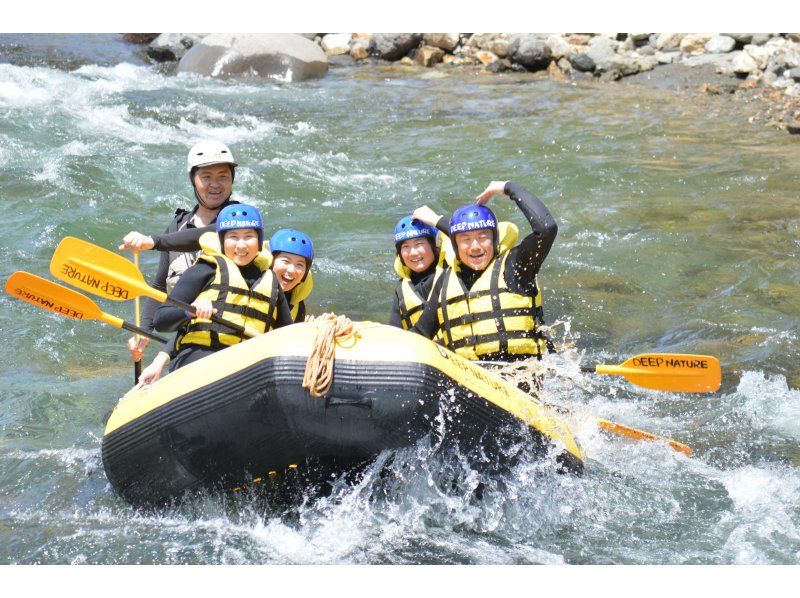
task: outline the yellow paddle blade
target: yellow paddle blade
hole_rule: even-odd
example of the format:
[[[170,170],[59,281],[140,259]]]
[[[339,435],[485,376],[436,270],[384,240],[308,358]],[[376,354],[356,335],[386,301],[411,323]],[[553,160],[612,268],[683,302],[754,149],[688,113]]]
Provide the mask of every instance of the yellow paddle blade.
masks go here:
[[[688,456],[692,456],[692,450],[686,445],[674,440],[669,439],[641,430],[612,421],[599,418],[597,418],[598,425],[605,430],[619,435],[638,440],[643,440],[666,441],[673,450],[686,454]]]
[[[80,289],[105,298],[117,301],[124,301],[140,296],[146,296],[163,302],[167,295],[147,285],[141,273],[135,265],[123,256],[83,240],[72,237],[65,237],[59,244],[54,253],[50,265],[50,271],[53,276]]]
[[[36,306],[67,317],[82,320],[98,319],[102,313],[98,306],[89,298],[84,295],[43,278],[29,273],[20,271],[12,274],[7,281],[5,287],[6,292],[13,296]]]
[[[687,354],[667,354],[649,353],[632,357],[619,366],[598,364],[595,368],[596,373],[622,376],[631,382],[645,388],[677,392],[715,392],[721,386],[721,369],[718,359],[712,356]]]

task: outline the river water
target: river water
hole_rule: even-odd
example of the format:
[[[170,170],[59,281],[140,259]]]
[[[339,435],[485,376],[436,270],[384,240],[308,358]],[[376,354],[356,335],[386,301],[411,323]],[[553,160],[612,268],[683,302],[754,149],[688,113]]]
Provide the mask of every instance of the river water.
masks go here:
[[[424,442],[396,455],[382,455],[355,486],[338,480],[331,496],[288,505],[245,497],[201,496],[167,512],[138,513],[116,496],[105,479],[100,456],[102,417],[133,383],[122,331],[93,322],[68,320],[0,295],[0,322],[5,348],[0,361],[0,563],[357,563],[796,564],[800,562],[800,380],[798,333],[800,322],[800,156],[796,138],[748,123],[734,103],[721,110],[690,97],[634,85],[575,85],[523,75],[448,74],[437,70],[336,69],[312,82],[243,84],[161,74],[114,37],[63,36],[45,43],[40,37],[0,36],[0,186],[7,213],[0,238],[0,273],[5,280],[16,269],[46,276],[52,251],[61,238],[71,234],[112,249],[127,231],[161,232],[176,208],[194,205],[184,167],[187,148],[201,138],[227,141],[239,163],[234,195],[263,209],[269,230],[292,225],[309,232],[318,247],[311,312],[334,311],[356,320],[386,321],[395,282],[391,233],[395,221],[423,202],[445,212],[471,199],[492,179],[512,179],[542,197],[559,224],[559,237],[541,272],[545,310],[563,352],[549,359],[545,399],[570,408],[569,422],[588,456],[583,477],[556,474],[549,464],[525,459],[501,479],[482,478],[457,456],[434,455]],[[645,391],[620,379],[579,374],[578,363],[615,363],[648,350],[718,355],[723,365],[723,388],[708,396]],[[674,452],[664,443],[635,443],[599,431],[592,416],[606,417],[684,442],[695,450],[692,458]],[[509,201],[496,196],[490,207],[525,230],[523,218]],[[95,300],[105,311],[133,320],[132,305]],[[154,272],[156,255],[142,255],[142,270]],[[473,491],[480,481],[487,487],[479,501]]]

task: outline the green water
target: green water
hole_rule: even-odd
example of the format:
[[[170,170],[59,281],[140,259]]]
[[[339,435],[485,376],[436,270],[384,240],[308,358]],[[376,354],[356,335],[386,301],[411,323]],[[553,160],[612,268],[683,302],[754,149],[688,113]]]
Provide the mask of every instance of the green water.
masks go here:
[[[540,274],[546,315],[562,341],[578,348],[554,358],[547,397],[574,410],[571,423],[589,458],[584,478],[558,476],[537,462],[523,464],[480,502],[432,489],[426,481],[448,467],[417,446],[402,454],[412,473],[376,500],[377,475],[292,514],[212,496],[160,515],[139,515],[114,495],[104,476],[100,458],[101,418],[132,383],[123,332],[97,323],[67,320],[1,295],[0,324],[6,348],[0,360],[0,563],[440,563],[797,563],[800,552],[800,368],[798,364],[800,212],[800,153],[797,138],[752,125],[734,104],[721,119],[707,101],[637,86],[574,85],[522,75],[483,76],[435,71],[332,70],[324,79],[300,84],[248,85],[162,75],[143,65],[45,67],[0,64],[0,194],[7,208],[0,241],[2,278],[19,269],[46,276],[53,247],[69,234],[112,249],[127,231],[161,232],[176,208],[193,204],[184,164],[188,146],[207,136],[227,142],[238,162],[234,197],[251,201],[265,212],[268,230],[294,225],[312,235],[317,249],[311,312],[334,311],[358,320],[386,321],[395,282],[391,233],[397,219],[424,203],[444,212],[472,199],[493,179],[512,179],[543,198],[560,226],[558,238]],[[716,354],[723,364],[723,389],[712,395],[678,395],[640,390],[623,381],[579,376],[576,362],[616,362],[645,351]],[[607,417],[686,442],[696,451],[690,460],[659,444],[634,444],[599,433],[590,414]],[[511,202],[496,196],[490,205],[500,217],[527,226]],[[97,301],[106,312],[133,319],[131,304]],[[156,255],[145,254],[142,271],[155,271]]]

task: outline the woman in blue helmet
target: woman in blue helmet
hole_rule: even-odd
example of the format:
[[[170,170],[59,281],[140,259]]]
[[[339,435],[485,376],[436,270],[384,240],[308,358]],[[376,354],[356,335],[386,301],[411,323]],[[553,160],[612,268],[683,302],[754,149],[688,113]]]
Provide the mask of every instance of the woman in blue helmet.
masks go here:
[[[184,272],[170,294],[174,299],[193,305],[194,315],[169,304],[162,304],[156,313],[154,323],[156,329],[165,332],[179,330],[170,370],[172,371],[228,346],[241,342],[244,338],[239,332],[207,319],[213,314],[242,326],[263,332],[291,324],[292,319],[284,293],[270,268],[271,258],[261,252],[263,237],[263,223],[257,208],[246,204],[235,204],[221,210],[217,219],[216,233],[207,233],[199,240],[203,250],[196,263]],[[143,383],[150,383],[157,378],[166,361],[160,352],[157,358],[142,374]]]
[[[313,278],[311,274],[311,267],[314,256],[314,248],[310,237],[301,231],[294,229],[280,229],[273,234],[269,241],[269,249],[273,257],[272,269],[279,284],[285,295],[294,322],[304,322],[306,314],[305,299],[309,296],[313,288]]]
[[[426,307],[412,330],[432,339],[439,332],[443,345],[469,359],[514,361],[534,356],[539,358],[553,346],[540,329],[543,324],[541,295],[536,276],[551,248],[557,233],[557,225],[544,204],[534,195],[512,181],[493,181],[476,199],[476,203],[463,206],[455,211],[450,219],[449,232],[454,253],[445,272],[436,282]],[[517,227],[510,223],[498,223],[494,214],[485,204],[496,194],[506,195],[520,208],[533,230],[517,245]]]
[[[439,216],[427,206],[422,206],[398,222],[394,230],[394,241],[397,254],[394,264],[395,271],[400,278],[395,290],[389,321],[390,325],[408,330],[417,322],[428,299],[430,292],[437,277],[442,272],[437,228],[447,232],[447,220]]]

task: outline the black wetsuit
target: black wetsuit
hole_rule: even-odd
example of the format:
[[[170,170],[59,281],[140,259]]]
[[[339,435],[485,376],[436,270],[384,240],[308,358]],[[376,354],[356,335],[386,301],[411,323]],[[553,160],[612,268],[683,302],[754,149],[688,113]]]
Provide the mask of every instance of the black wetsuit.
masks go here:
[[[510,250],[503,276],[509,291],[522,295],[533,296],[536,290],[536,275],[549,252],[557,234],[557,224],[543,203],[535,195],[509,180],[505,185],[504,192],[518,206],[530,224],[532,232]],[[415,326],[411,330],[432,339],[439,328],[436,302],[432,301],[427,304]],[[461,263],[458,277],[469,290],[483,272],[474,270]],[[439,295],[445,277],[440,277],[433,290],[433,296]]]
[[[166,293],[170,261],[169,252],[195,252],[200,250],[199,240],[203,233],[216,231],[216,216],[209,225],[202,227],[196,227],[192,221],[199,206],[197,205],[190,211],[180,209],[176,210],[174,218],[162,235],[151,236],[154,242],[154,250],[161,252],[158,268],[154,277],[151,281],[151,286]],[[161,304],[147,297],[144,301],[141,319],[141,327],[147,330],[154,330],[153,323],[154,315]],[[228,199],[219,209],[238,202]]]
[[[198,297],[201,292],[209,287],[215,278],[216,266],[204,261],[200,261],[184,272],[170,294],[171,298],[190,304]],[[156,329],[163,332],[169,332],[178,330],[179,336],[186,330],[182,327],[192,319],[183,309],[164,303],[158,309],[155,315],[154,324]],[[180,349],[175,353],[173,344],[170,353],[173,358],[170,364],[170,372],[214,352],[212,348],[189,345]],[[286,298],[282,290],[278,289],[279,296],[277,301],[278,312],[273,328],[279,328],[293,323]],[[240,271],[249,288],[253,288],[264,274],[252,263],[244,267],[240,267]]]

